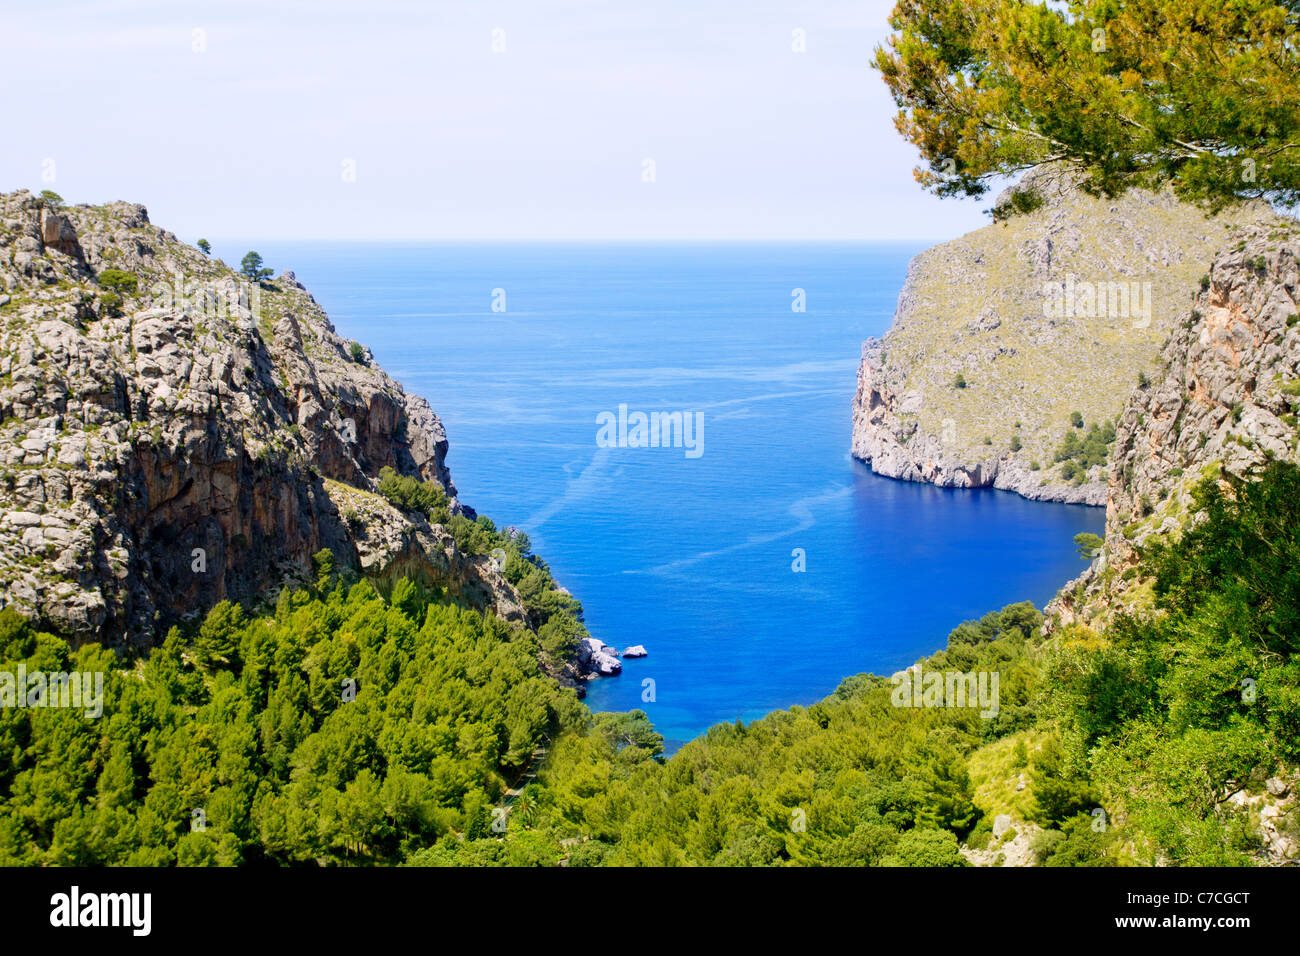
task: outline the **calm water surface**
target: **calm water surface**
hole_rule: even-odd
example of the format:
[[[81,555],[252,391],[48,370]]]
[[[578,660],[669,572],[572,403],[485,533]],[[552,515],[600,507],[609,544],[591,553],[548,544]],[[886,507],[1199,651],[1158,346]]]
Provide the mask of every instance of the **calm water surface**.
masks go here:
[[[591,633],[617,648],[644,643],[650,656],[626,662],[623,676],[592,682],[587,700],[593,710],[645,709],[673,748],[716,722],[759,717],[773,709],[814,702],[854,672],[890,673],[937,649],[957,622],[1022,599],[1042,604],[1082,567],[1071,542],[1077,532],[1102,530],[1102,509],[1029,502],[1003,492],[947,490],[878,478],[849,457],[850,411],[861,341],[888,329],[909,258],[921,247],[867,244],[545,244],[395,245],[295,243],[255,244],[271,267],[293,269],[331,316],[340,333],[370,345],[380,363],[409,390],[426,396],[448,428],[451,470],[462,499],[499,523],[523,527],[562,585],[582,600]],[[681,448],[598,448],[596,417],[623,404],[633,410],[702,412],[703,455],[689,460]],[[216,252],[236,263],[248,246],[222,246]],[[794,289],[805,290],[806,312],[791,311]],[[806,554],[806,572],[792,572],[794,548]],[[643,702],[643,679],[655,681],[655,702]],[[493,312],[494,290],[504,290],[506,312]]]

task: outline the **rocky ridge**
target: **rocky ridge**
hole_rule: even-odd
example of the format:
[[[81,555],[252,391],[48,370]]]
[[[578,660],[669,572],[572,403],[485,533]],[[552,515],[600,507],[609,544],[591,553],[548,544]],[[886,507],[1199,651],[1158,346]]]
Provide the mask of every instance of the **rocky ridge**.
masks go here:
[[[1055,634],[1074,624],[1101,629],[1121,614],[1147,614],[1153,609],[1152,583],[1137,576],[1140,555],[1152,538],[1175,539],[1198,519],[1192,487],[1205,480],[1247,479],[1275,460],[1300,462],[1300,223],[1285,220],[1250,232],[1215,258],[1206,282],[1189,309],[1182,314],[1161,353],[1160,372],[1148,384],[1132,392],[1121,415],[1109,468],[1106,531],[1100,554],[1080,577],[1063,588],[1046,609],[1045,632]],[[1226,796],[1225,805],[1245,812],[1259,841],[1259,858],[1269,865],[1293,865],[1299,857],[1295,771],[1289,775],[1241,782],[1239,789]]]
[[[384,579],[406,574],[446,588],[457,598],[517,622],[526,618],[517,593],[485,556],[461,554],[447,530],[395,507],[375,492],[380,468],[439,483],[451,498],[452,513],[474,515],[459,503],[445,462],[448,446],[443,426],[424,399],[408,394],[378,367],[364,348],[341,338],[314,299],[290,273],[253,283],[150,222],[145,207],[126,203],[71,207],[21,191],[0,196],[0,601],[77,640],[98,639],[115,645],[148,646],[163,627],[225,598],[249,601],[310,570],[310,555],[328,547],[341,565]]]
[[[1261,205],[1245,205],[1211,218],[1167,193],[1133,191],[1113,200],[1088,196],[1062,171],[1049,169],[1030,176],[997,200],[1000,214],[1024,196],[1022,213],[1001,216],[991,225],[918,254],[910,264],[893,325],[885,338],[864,343],[853,410],[852,453],[881,475],[949,487],[992,487],[1014,491],[1028,498],[1102,505],[1106,499],[1106,467],[1100,463],[1075,470],[1053,460],[1077,410],[1088,425],[1115,419],[1140,376],[1155,374],[1158,352],[1214,256],[1240,231],[1274,221],[1274,213]]]
[[[1204,287],[1181,317],[1162,351],[1160,372],[1149,384],[1132,392],[1120,417],[1109,472],[1106,530],[1102,552],[1080,578],[1065,587],[1046,609],[1054,625],[1104,623],[1120,611],[1140,612],[1150,605],[1149,583],[1137,579],[1134,568],[1144,544],[1154,535],[1177,535],[1196,518],[1191,488],[1204,478],[1247,477],[1273,460],[1299,461],[1297,417],[1300,412],[1300,222],[1281,220],[1271,227],[1253,230],[1215,258]]]

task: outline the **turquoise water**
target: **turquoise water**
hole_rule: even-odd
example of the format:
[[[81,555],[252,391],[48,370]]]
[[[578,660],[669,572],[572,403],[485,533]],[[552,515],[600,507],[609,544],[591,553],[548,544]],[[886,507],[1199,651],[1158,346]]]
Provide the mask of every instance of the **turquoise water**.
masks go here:
[[[941,646],[955,623],[1024,598],[1041,605],[1084,565],[1074,556],[1073,535],[1103,529],[1102,509],[1028,502],[1005,492],[944,490],[878,478],[849,457],[850,411],[861,341],[888,329],[908,260],[921,247],[870,244],[412,245],[257,243],[269,266],[295,270],[345,336],[361,340],[407,389],[426,396],[447,427],[451,448],[448,462],[462,499],[499,523],[523,527],[560,582],[582,600],[592,635],[618,647],[644,643],[650,656],[625,662],[624,674],[589,684],[588,704],[598,710],[645,709],[673,748],[719,721],[752,720],[774,709],[819,700],[850,673],[891,673]],[[598,447],[597,415],[628,410],[698,412],[705,422],[700,457],[690,458],[683,447]],[[793,549],[804,549],[806,572],[792,571]],[[792,312],[794,289],[804,289],[806,312]],[[236,263],[248,246],[217,250]],[[654,680],[654,702],[642,700],[646,678]]]

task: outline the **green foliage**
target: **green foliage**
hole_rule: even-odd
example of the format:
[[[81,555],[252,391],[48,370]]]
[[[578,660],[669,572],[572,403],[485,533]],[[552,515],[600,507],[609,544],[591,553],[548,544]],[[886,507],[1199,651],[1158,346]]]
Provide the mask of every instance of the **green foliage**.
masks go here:
[[[1116,435],[1116,430],[1113,422],[1108,421],[1101,424],[1093,423],[1081,439],[1075,430],[1066,433],[1053,458],[1053,463],[1064,463],[1060,473],[1065,480],[1074,480],[1076,484],[1082,483],[1089,469],[1106,462]],[[1083,423],[1081,415],[1076,412],[1071,414],[1071,422],[1075,429],[1082,429]]]
[[[1030,779],[1026,816],[1044,829],[1031,844],[1041,866],[1109,866],[1133,861],[1207,865],[1249,864],[1259,844],[1248,817],[1225,800],[1228,794],[1300,759],[1300,506],[1300,469],[1274,463],[1255,482],[1206,480],[1194,490],[1201,521],[1140,557],[1138,573],[1152,582],[1156,614],[1117,621],[1100,634],[1074,624],[1042,641],[1042,614],[1030,603],[1014,604],[953,628],[943,649],[921,663],[923,671],[995,671],[1000,677],[997,716],[981,717],[977,708],[897,706],[891,680],[866,674],[846,679],[831,697],[752,722],[717,725],[665,761],[662,740],[645,712],[592,715],[543,669],[584,633],[576,603],[558,590],[525,536],[462,517],[477,542],[506,551],[505,571],[541,625],[537,634],[449,603],[411,581],[397,581],[387,602],[366,582],[346,584],[328,550],[315,556],[315,591],[282,591],[273,613],[254,614],[222,601],[191,631],[172,630],[148,656],[133,664],[93,644],[77,648],[33,629],[10,609],[0,611],[0,669],[97,670],[105,673],[105,709],[99,721],[59,708],[2,708],[0,719],[0,864],[73,865],[393,864],[499,866],[710,865],[963,866],[959,846],[993,849],[975,756],[1003,749],[1003,766]],[[380,483],[397,506],[442,516],[450,506],[441,487],[388,473]],[[504,833],[492,826],[496,806],[508,806]],[[194,808],[204,809],[207,827],[190,829]]]
[[[368,583],[317,593],[284,591],[273,615],[250,616],[225,601],[215,606],[189,642],[176,629],[134,669],[94,644],[74,650],[59,638],[34,632],[11,610],[0,611],[0,654],[3,668],[104,671],[104,715],[97,720],[60,708],[4,708],[0,720],[0,863],[39,865],[377,864],[398,862],[444,837],[485,831],[493,805],[547,737],[586,725],[586,711],[571,693],[544,676],[537,666],[538,647],[531,634],[471,611],[438,602],[385,603]],[[555,863],[559,852],[549,840],[541,847],[512,846],[508,860]],[[193,809],[203,809],[207,827],[191,830]],[[342,693],[346,681],[355,681],[355,700]]]
[[[352,360],[359,364],[365,364],[365,349],[359,342],[353,341],[349,345],[349,355]]]
[[[975,709],[897,707],[891,699],[892,682],[866,674],[846,680],[834,695],[814,705],[776,712],[752,724],[719,724],[663,762],[654,758],[662,746],[644,714],[597,715],[588,733],[558,738],[542,775],[534,827],[580,843],[569,863],[612,865],[732,865],[962,866],[958,843],[979,821],[966,757],[985,741],[1033,718],[1033,670],[1026,651],[1043,618],[1028,602],[961,625],[949,638],[949,648],[925,661],[926,669],[997,669],[1001,675],[1001,712],[996,720],[981,719]],[[460,846],[460,859],[479,858],[476,849]]]
[[[99,273],[97,279],[100,285],[124,295],[134,295],[138,288],[138,281],[136,276],[123,270],[115,268],[108,268]]]
[[[39,197],[45,204],[51,208],[56,209],[60,207],[64,201],[63,196],[52,190],[46,189],[39,192]]]
[[[902,834],[890,855],[882,859],[880,865],[885,866],[920,867],[950,867],[967,865],[959,853],[958,841],[954,835],[946,830],[924,828],[911,830]]]
[[[255,251],[250,251],[241,259],[240,274],[250,281],[255,282],[261,282],[273,275],[273,269],[263,267],[263,260],[260,254]]]
[[[125,295],[135,295],[138,285],[137,277],[130,273],[116,268],[108,268],[99,274],[97,279],[103,290],[99,296],[102,313],[106,316],[115,317],[121,315]]]
[[[1012,768],[1018,770],[1028,766],[1028,751],[1024,739],[1017,740],[1012,753]]]
[[[1099,554],[1104,543],[1101,537],[1092,533],[1083,532],[1075,535],[1073,540],[1078,554],[1081,559],[1091,561]]]
[[[1226,487],[1207,479],[1194,489],[1197,511],[1205,516],[1176,541],[1157,541],[1143,559],[1143,576],[1153,579],[1158,615],[1116,622],[1101,641],[1076,642],[1059,647],[1049,668],[1050,696],[1062,718],[1073,767],[1092,780],[1089,786],[1112,815],[1122,807],[1134,829],[1144,835],[1143,855],[1182,864],[1219,865],[1245,862],[1254,846],[1244,817],[1223,802],[1243,782],[1300,758],[1300,670],[1293,658],[1300,638],[1300,472],[1291,464],[1274,463],[1254,481],[1231,480]]]
[[[1012,216],[1029,214],[1041,207],[1045,201],[1042,195],[1035,189],[1024,188],[1011,190],[1008,199],[994,206],[991,212],[995,220],[1003,220]]]
[[[336,570],[336,562],[334,554],[329,549],[323,549],[312,556],[313,574],[317,590],[323,590],[329,587]]]
[[[204,238],[200,238],[196,244],[197,248],[206,256],[211,254],[211,245],[209,241]]]
[[[1300,53],[1293,40],[1300,27],[1300,8],[1288,0],[1240,0],[1227,4],[1211,0],[1074,0],[1067,4],[1026,3],[1021,0],[899,0],[890,19],[894,34],[876,53],[875,63],[899,107],[896,127],[922,153],[928,167],[916,173],[921,184],[941,195],[980,195],[998,177],[1051,161],[1062,161],[1084,174],[1089,190],[1110,196],[1133,186],[1155,187],[1170,181],[1182,197],[1220,205],[1242,197],[1265,197],[1290,206],[1300,199],[1300,113],[1292,107],[1300,97]]]
[[[1060,828],[1042,831],[1036,836],[1032,845],[1038,865],[1056,867],[1076,866],[1091,867],[1120,865],[1115,850],[1115,837],[1113,831],[1106,827],[1098,825],[1098,818],[1084,813],[1080,813],[1063,822]]]
[[[1095,804],[1086,782],[1066,765],[1065,755],[1058,739],[1053,735],[1047,739],[1030,760],[1033,775],[1035,808],[1031,815],[1036,822],[1048,826],[1062,822],[1067,818],[1085,811]]]
[[[551,663],[559,664],[571,656],[578,642],[588,636],[580,603],[557,586],[545,561],[533,552],[527,535],[519,531],[501,532],[488,517],[481,515],[472,521],[463,515],[452,513],[450,502],[439,483],[400,475],[391,467],[381,469],[377,491],[397,507],[422,514],[432,523],[441,525],[452,533],[459,551],[469,555],[489,555],[496,551],[503,560],[505,577],[518,591],[531,623],[537,629],[543,650]]]
[[[448,526],[451,518],[450,504],[443,488],[435,481],[425,481],[409,476],[399,475],[392,467],[385,466],[381,470],[377,491],[400,509],[422,513],[431,523]]]

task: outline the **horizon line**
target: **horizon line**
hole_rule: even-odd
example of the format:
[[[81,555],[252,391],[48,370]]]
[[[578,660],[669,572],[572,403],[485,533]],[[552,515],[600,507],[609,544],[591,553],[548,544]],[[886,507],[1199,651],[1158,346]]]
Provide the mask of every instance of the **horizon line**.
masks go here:
[[[824,238],[792,237],[658,237],[614,237],[574,238],[518,237],[432,238],[268,237],[253,239],[247,236],[230,236],[211,235],[202,237],[213,243],[248,242],[343,243],[385,245],[426,244],[556,244],[722,244],[866,244],[939,243],[951,240],[952,236],[913,237],[846,237]]]

